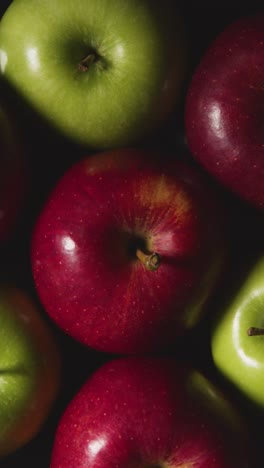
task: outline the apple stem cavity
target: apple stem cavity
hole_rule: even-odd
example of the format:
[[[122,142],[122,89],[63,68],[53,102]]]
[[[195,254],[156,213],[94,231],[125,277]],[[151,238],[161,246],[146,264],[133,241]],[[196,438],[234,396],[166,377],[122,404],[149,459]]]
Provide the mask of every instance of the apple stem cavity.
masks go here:
[[[151,271],[155,271],[159,268],[160,264],[160,256],[159,254],[155,252],[148,254],[146,254],[139,249],[136,250],[136,255],[137,257],[146,268],[147,270]]]
[[[259,336],[264,335],[264,328],[252,327],[250,327],[247,331],[247,335],[250,336]]]
[[[89,68],[97,61],[98,57],[96,53],[94,52],[89,52],[87,56],[78,64],[78,69],[82,72],[88,72]]]

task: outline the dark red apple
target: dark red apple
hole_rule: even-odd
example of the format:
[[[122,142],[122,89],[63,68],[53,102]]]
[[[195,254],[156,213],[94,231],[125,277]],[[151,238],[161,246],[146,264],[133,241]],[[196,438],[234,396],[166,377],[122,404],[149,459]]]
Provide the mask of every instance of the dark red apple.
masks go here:
[[[26,164],[24,143],[16,122],[12,120],[12,116],[7,107],[0,104],[0,244],[8,240],[9,235],[11,235],[18,218],[25,198],[27,173],[28,169]]]
[[[70,402],[61,417],[55,436],[51,459],[51,468],[213,468],[253,468],[251,456],[251,444],[245,428],[245,423],[235,407],[217,387],[201,373],[181,365],[173,358],[126,357],[113,360],[103,365],[87,380]]]
[[[60,327],[67,333],[84,344],[103,351],[118,353],[133,353],[158,349],[173,344],[177,337],[197,324],[203,312],[206,300],[212,291],[223,265],[224,253],[223,216],[216,195],[200,174],[192,167],[163,155],[130,149],[122,149],[90,156],[73,165],[59,181],[51,194],[37,220],[32,239],[32,269],[37,291],[45,309]]]
[[[185,113],[185,122],[187,142],[193,155],[204,167],[207,171],[229,190],[245,201],[260,209],[264,209],[264,192],[263,188],[264,170],[264,33],[264,14],[257,17],[249,17],[241,18],[229,25],[215,38],[202,58],[192,77],[187,94]]]

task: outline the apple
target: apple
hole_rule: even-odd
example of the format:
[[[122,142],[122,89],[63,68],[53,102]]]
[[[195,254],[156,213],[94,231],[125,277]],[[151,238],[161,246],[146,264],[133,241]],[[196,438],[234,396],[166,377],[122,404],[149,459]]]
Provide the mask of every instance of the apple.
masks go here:
[[[263,104],[264,45],[264,14],[256,16],[241,17],[227,26],[210,44],[193,73],[188,89],[185,104],[185,127],[188,146],[194,158],[216,179],[231,193],[258,209],[264,209],[264,194],[262,181],[264,174]]]
[[[60,328],[80,342],[98,350],[116,353],[133,353],[164,349],[174,345],[176,338],[194,327],[199,321],[204,312],[206,302],[213,290],[224,267],[226,250],[224,210],[219,197],[199,171],[190,165],[163,153],[129,148],[122,148],[89,155],[74,163],[58,180],[39,213],[33,228],[31,244],[31,263],[35,287],[43,307]]]
[[[0,244],[3,245],[9,238],[12,234],[19,217],[25,200],[26,190],[26,184],[28,171],[25,152],[25,145],[17,123],[7,106],[2,103],[0,105]]]
[[[96,148],[102,148],[127,145],[154,129],[172,112],[181,93],[187,62],[187,43],[183,21],[172,0],[157,1],[143,0],[59,0],[22,0],[14,0],[4,13],[0,26],[0,68],[2,76],[22,95],[29,104],[53,126],[73,141]]]
[[[122,357],[109,361],[99,368],[89,377],[66,407],[59,421],[54,440],[50,467],[115,468],[133,467],[156,468],[175,467],[216,468],[253,467],[249,463],[250,443],[246,433],[244,420],[222,392],[202,374],[195,370],[188,369],[171,357]]]
[[[264,383],[263,379],[264,371],[264,351],[263,347],[264,343],[264,316],[263,312],[264,296],[264,258],[262,254],[258,259],[253,262],[240,285],[232,296],[226,307],[220,310],[212,328],[211,347],[213,360],[220,373],[242,394],[251,402],[260,407],[264,408]]]
[[[2,458],[14,452],[29,442],[40,430],[46,419],[49,415],[58,393],[60,382],[60,352],[50,327],[28,294],[21,289],[12,286],[2,285],[0,289],[0,396],[0,457]]]

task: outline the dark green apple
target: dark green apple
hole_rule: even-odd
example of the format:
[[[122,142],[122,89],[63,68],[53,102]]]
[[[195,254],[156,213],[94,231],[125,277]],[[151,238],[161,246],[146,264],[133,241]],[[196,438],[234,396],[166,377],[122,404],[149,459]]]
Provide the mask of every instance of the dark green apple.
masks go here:
[[[264,407],[264,305],[264,256],[254,262],[241,286],[237,291],[225,310],[222,310],[213,326],[211,346],[213,359],[216,366],[223,375],[240,391],[251,401],[260,406]]]
[[[110,147],[128,144],[153,129],[163,121],[173,109],[180,94],[186,67],[186,44],[183,21],[172,0],[155,1],[151,0],[14,0],[4,14],[0,26],[0,66],[2,76],[43,116],[57,129],[75,141],[93,147]]]
[[[12,453],[30,441],[41,428],[49,414],[58,392],[60,380],[60,353],[54,337],[48,325],[43,319],[37,307],[26,293],[14,287],[1,286],[0,291],[0,416],[0,458]]]

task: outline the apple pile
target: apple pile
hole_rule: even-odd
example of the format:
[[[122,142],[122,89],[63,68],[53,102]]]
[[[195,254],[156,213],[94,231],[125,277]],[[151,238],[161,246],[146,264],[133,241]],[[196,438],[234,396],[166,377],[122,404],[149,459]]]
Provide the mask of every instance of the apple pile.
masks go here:
[[[14,468],[24,465],[57,468],[261,468],[263,435],[257,429],[264,423],[264,316],[263,312],[264,270],[263,244],[264,232],[264,145],[263,134],[264,15],[224,14],[219,24],[198,48],[192,33],[196,11],[172,0],[8,0],[0,10],[0,256],[0,466]]]

